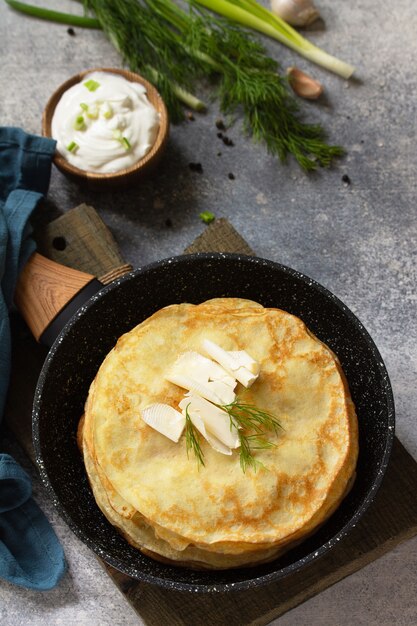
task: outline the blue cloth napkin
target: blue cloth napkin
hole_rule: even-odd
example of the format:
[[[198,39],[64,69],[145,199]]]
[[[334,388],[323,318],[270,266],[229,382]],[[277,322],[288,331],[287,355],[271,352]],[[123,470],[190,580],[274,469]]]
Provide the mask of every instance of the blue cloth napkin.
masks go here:
[[[27,134],[19,128],[0,127],[0,421],[3,414],[10,372],[11,346],[9,312],[19,271],[35,248],[35,243],[30,237],[29,219],[38,202],[47,191],[50,179],[51,163],[56,144],[54,140]],[[30,479],[21,467],[7,454],[0,454],[0,577],[18,585],[32,589],[45,590],[54,587],[62,576],[66,568],[63,550],[50,524],[31,496],[32,489]]]

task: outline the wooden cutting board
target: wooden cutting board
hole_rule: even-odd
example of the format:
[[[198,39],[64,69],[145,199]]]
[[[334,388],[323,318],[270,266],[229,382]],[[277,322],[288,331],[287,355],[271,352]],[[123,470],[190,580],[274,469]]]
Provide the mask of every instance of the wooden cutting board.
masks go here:
[[[417,534],[417,464],[395,437],[392,456],[384,481],[372,505],[360,522],[338,546],[310,565],[278,582],[253,590],[220,595],[195,595],[170,591],[132,579],[100,561],[107,572],[145,623],[149,626],[253,626],[266,624],[392,549],[395,545]],[[58,262],[95,275],[106,283],[132,268],[125,263],[110,232],[92,207],[81,205],[54,221],[36,235],[40,252]],[[31,409],[35,386],[46,352],[45,348],[36,343],[22,323],[15,319],[13,333],[14,339],[12,377],[6,412],[6,422],[29,456],[34,459],[31,434]],[[254,254],[247,243],[225,219],[219,219],[214,222],[186,249],[186,253],[215,251]]]

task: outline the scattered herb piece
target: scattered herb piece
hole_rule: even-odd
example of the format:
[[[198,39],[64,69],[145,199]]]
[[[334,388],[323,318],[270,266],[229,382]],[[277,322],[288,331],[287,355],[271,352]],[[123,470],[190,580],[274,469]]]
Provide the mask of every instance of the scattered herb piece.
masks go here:
[[[195,118],[192,112],[187,112],[186,116],[189,121],[194,121],[195,119]]]
[[[203,171],[203,169],[201,163],[197,163],[191,162],[193,163],[189,163],[189,168],[190,170],[195,172],[202,173]]]
[[[225,136],[222,138],[223,142],[226,146],[234,146],[234,142],[229,137]]]
[[[119,142],[124,148],[126,151],[130,150],[132,146],[131,145],[127,137],[123,136],[120,129],[114,129],[112,135],[113,133],[113,138]]]
[[[200,445],[198,433],[195,428],[190,417],[188,410],[189,405],[186,406],[185,413],[185,417],[186,421],[185,428],[186,445],[187,457],[189,457],[190,450],[193,452],[197,460],[198,466],[202,465],[203,466],[205,465],[203,456],[204,456]]]
[[[215,123],[216,126],[218,130],[226,130],[226,128],[224,124],[223,120],[219,119],[217,119]]]
[[[218,152],[217,155],[218,157],[222,156],[222,152]]]
[[[202,221],[207,225],[214,221],[216,219],[214,214],[212,212],[208,211],[205,211],[201,213],[200,212],[199,216]]]
[[[81,104],[80,102],[80,107],[83,111],[87,112],[89,107],[88,106],[86,103],[82,102]]]
[[[69,152],[76,153],[76,152],[79,148],[79,146],[76,142],[72,141],[66,147]]]
[[[76,117],[74,122],[73,126],[75,130],[84,130],[86,126],[85,125],[85,121],[83,116],[81,115]]]
[[[93,79],[89,79],[88,81],[84,82],[84,86],[91,92],[93,92],[97,90],[100,86],[100,83],[96,81]]]
[[[98,104],[93,104],[88,107],[87,117],[90,119],[97,119],[99,114],[99,107],[96,105]]]

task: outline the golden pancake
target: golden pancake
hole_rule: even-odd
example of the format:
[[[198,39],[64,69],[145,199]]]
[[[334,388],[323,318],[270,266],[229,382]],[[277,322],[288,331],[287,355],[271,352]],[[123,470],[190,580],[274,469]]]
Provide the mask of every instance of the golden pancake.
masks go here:
[[[176,562],[195,563],[209,567],[233,567],[269,559],[306,537],[323,523],[338,505],[349,487],[355,469],[358,450],[357,420],[347,385],[337,357],[307,329],[301,320],[279,309],[268,309],[248,300],[221,297],[199,305],[177,304],[162,309],[120,338],[103,363],[91,388],[85,410],[85,424],[82,437],[87,472],[99,505],[110,520],[136,546]],[[166,374],[179,355],[189,350],[200,351],[203,339],[210,339],[228,351],[245,350],[260,363],[260,376],[249,390],[238,385],[238,397],[275,415],[283,428],[278,433],[266,435],[275,447],[255,451],[256,459],[262,464],[255,472],[252,468],[242,471],[237,450],[230,456],[221,455],[202,439],[205,467],[199,467],[194,456],[187,454],[184,434],[177,444],[154,430],[142,420],[141,410],[154,403],[166,403],[176,408],[185,391],[165,379]]]
[[[109,493],[103,486],[101,480],[102,474],[95,464],[83,438],[80,443],[86,469],[94,496],[98,505],[111,524],[115,526],[126,539],[131,544],[146,554],[164,562],[172,563],[197,569],[225,569],[233,567],[239,567],[248,563],[248,557],[246,553],[239,555],[224,555],[206,551],[195,547],[189,546],[182,550],[176,550],[167,542],[157,536],[154,530],[137,511],[130,519],[118,513],[114,506],[115,501],[119,509],[124,507],[123,500],[111,489],[111,502],[109,497]],[[251,564],[259,564],[276,558],[281,550],[274,546],[258,552],[251,560]]]

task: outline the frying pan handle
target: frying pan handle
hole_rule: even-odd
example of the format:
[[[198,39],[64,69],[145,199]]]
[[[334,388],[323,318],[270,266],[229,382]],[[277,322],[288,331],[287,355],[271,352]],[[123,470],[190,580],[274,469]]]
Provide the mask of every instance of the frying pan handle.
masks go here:
[[[92,275],[59,264],[35,252],[30,258],[20,274],[14,297],[15,304],[25,320],[36,340],[50,346],[65,324],[79,308],[85,302],[102,287],[101,283]]]

